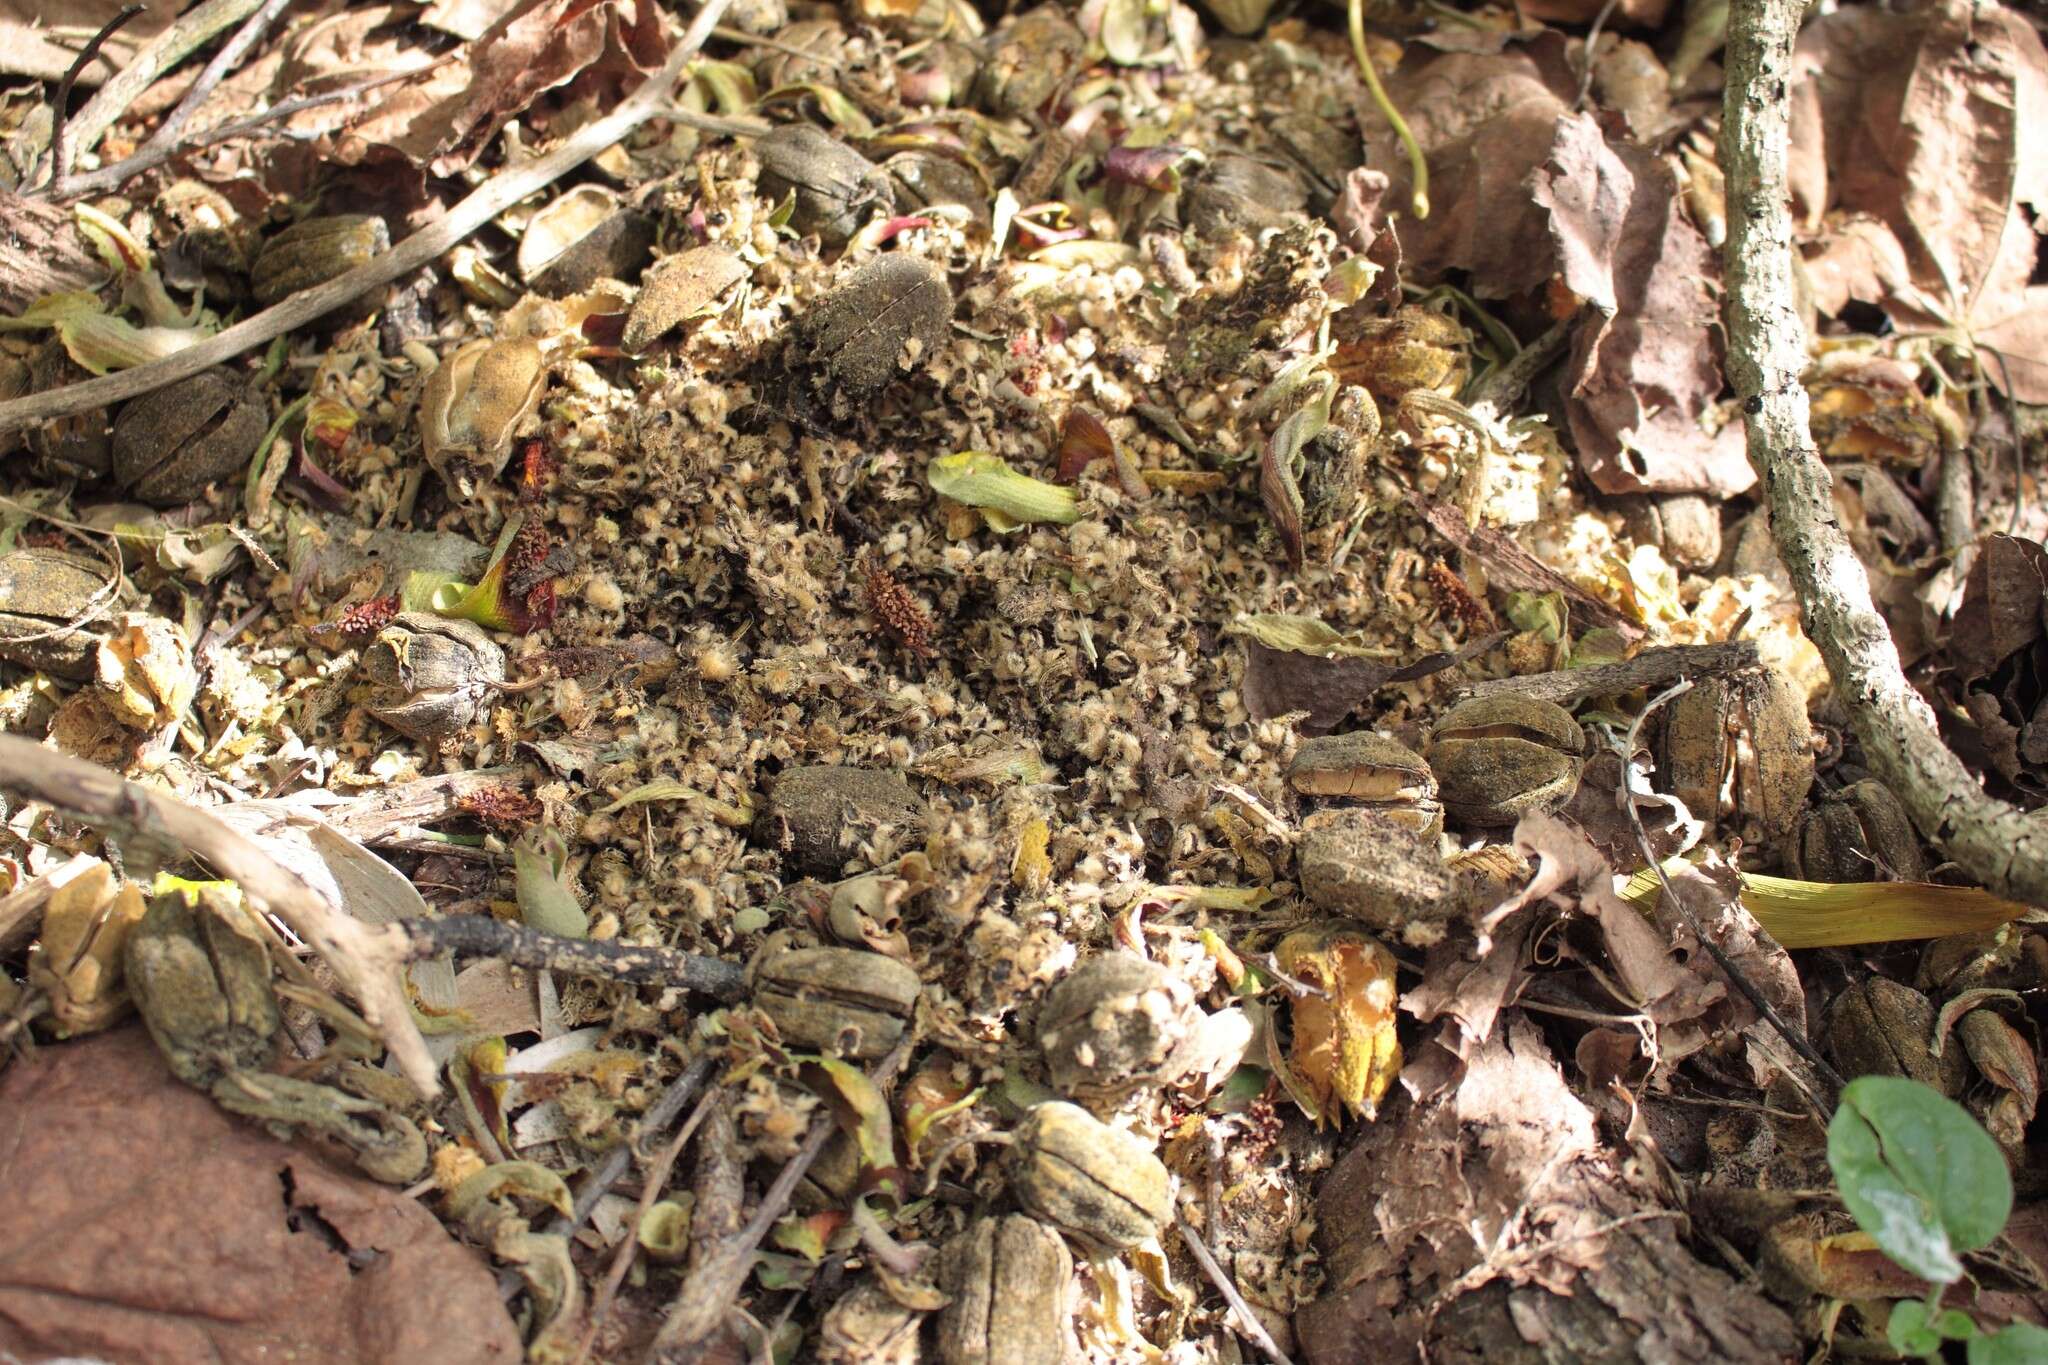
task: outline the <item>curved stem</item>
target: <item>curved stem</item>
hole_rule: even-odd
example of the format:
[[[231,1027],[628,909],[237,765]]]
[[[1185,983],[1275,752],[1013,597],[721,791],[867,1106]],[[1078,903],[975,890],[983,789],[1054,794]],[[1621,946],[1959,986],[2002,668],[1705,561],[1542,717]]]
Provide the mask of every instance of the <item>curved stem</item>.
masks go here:
[[[1407,152],[1412,172],[1411,209],[1417,220],[1429,217],[1428,172],[1426,160],[1406,122],[1385,91],[1369,53],[1365,42],[1363,0],[1347,0],[1350,38],[1361,73],[1378,108]]]

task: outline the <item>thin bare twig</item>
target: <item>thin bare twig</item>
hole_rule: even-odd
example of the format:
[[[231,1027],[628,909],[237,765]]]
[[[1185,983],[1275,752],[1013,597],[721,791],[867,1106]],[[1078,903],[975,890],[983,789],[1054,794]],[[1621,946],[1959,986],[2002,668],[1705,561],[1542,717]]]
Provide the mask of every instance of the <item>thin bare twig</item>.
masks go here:
[[[253,841],[208,812],[128,781],[97,765],[59,753],[20,736],[0,735],[0,790],[81,817],[116,838],[130,859],[171,866],[189,856],[200,860],[237,885],[254,910],[275,915],[326,961],[422,1096],[438,1094],[437,1068],[413,1019],[400,972],[381,931],[332,904]]]
[[[567,938],[483,915],[467,914],[399,920],[394,925],[407,939],[407,960],[430,960],[448,952],[499,959],[515,965],[636,984],[671,985],[730,1002],[744,994],[744,969],[735,963],[659,946],[626,944],[605,940]]]
[[[726,8],[730,0],[707,0],[663,67],[609,113],[576,131],[561,147],[535,160],[502,170],[453,207],[443,218],[413,234],[382,255],[327,283],[295,295],[205,340],[160,360],[100,378],[0,403],[0,433],[124,401],[217,365],[346,304],[362,294],[418,270],[513,205],[615,144],[662,111],[681,73]]]
[[[67,168],[67,133],[69,129],[69,104],[78,77],[97,55],[104,44],[121,28],[146,9],[142,4],[129,4],[115,14],[87,42],[59,82],[52,111],[52,127],[50,137],[51,170],[48,185],[53,194],[61,191]]]
[[[1721,154],[1730,204],[1727,261],[1728,372],[1744,404],[1748,454],[1761,479],[1775,541],[1800,599],[1805,631],[1819,649],[1872,772],[1899,797],[1920,833],[1967,874],[1998,894],[2038,905],[2048,904],[2048,823],[1991,796],[1942,741],[1932,709],[1906,679],[1887,624],[1873,604],[1868,577],[1833,509],[1830,478],[1812,439],[1808,396],[1801,379],[1808,361],[1806,332],[1797,308],[1787,174],[1793,48],[1806,0],[1735,0],[1730,13]]]
[[[1223,1270],[1200,1237],[1184,1218],[1176,1214],[1176,1226],[1183,1241],[1198,1264],[1225,1299],[1236,1316],[1238,1330],[1276,1365],[1293,1365],[1291,1359],[1275,1342],[1254,1314],[1230,1278]]]
[[[1666,872],[1649,839],[1627,777],[1632,756],[1638,752],[1640,732],[1647,719],[1669,701],[1691,689],[1693,682],[1684,678],[1653,698],[1632,721],[1624,740],[1622,786],[1618,796],[1628,816],[1640,850],[1662,885],[1665,901],[1683,921],[1720,970],[1777,1033],[1838,1093],[1847,1082],[1821,1057],[1804,1032],[1787,1021],[1724,950],[1709,936]],[[1817,1105],[1831,1116],[1832,1104],[1816,1096]]]
[[[1567,706],[1590,697],[1609,696],[1665,685],[1680,677],[1724,675],[1754,666],[1758,661],[1757,645],[1746,640],[1714,644],[1670,646],[1650,649],[1620,663],[1489,680],[1478,683],[1458,694],[1465,698],[1508,695],[1551,701]]]
[[[590,1216],[595,1207],[625,1173],[647,1138],[666,1129],[708,1080],[716,1063],[712,1054],[706,1052],[693,1059],[641,1117],[630,1140],[612,1149],[577,1190],[570,1215],[558,1215],[544,1231],[550,1235],[572,1235]]]
[[[798,1150],[764,1194],[748,1224],[708,1258],[684,1284],[648,1355],[649,1362],[671,1365],[696,1358],[696,1348],[712,1334],[735,1307],[761,1240],[787,1207],[791,1195],[836,1130],[836,1119],[829,1105],[818,1111]],[[908,1032],[876,1066],[869,1077],[879,1090],[887,1087],[908,1060],[912,1040]]]
[[[53,158],[53,187],[70,174],[70,157],[90,150],[141,94],[163,74],[218,35],[243,21],[263,0],[202,0],[141,48],[114,76],[104,83],[73,121],[71,145],[67,155]]]
[[[212,57],[174,108],[163,120],[141,150],[146,151],[159,145],[172,146],[191,117],[283,12],[292,0],[266,0]]]

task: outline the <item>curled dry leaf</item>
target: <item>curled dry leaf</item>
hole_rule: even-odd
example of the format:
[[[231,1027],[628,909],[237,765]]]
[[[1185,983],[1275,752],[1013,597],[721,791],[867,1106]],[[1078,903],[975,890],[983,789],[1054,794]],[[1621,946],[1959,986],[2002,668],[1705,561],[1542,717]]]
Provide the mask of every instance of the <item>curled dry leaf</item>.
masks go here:
[[[487,1268],[474,1253],[456,1244],[420,1203],[270,1138],[174,1079],[142,1029],[128,1028],[73,1044],[49,1047],[0,1074],[0,1108],[10,1116],[0,1147],[11,1193],[0,1205],[0,1353],[31,1360],[66,1355],[159,1362],[252,1361],[296,1355],[339,1363],[408,1360],[511,1364],[523,1358],[519,1338]]]

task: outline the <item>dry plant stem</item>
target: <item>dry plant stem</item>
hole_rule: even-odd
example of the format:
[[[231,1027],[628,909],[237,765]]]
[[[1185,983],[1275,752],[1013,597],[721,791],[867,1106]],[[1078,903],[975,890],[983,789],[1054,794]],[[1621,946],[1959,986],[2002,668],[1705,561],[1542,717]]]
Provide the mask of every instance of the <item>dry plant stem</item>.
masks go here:
[[[627,983],[675,986],[730,1002],[744,994],[744,970],[737,964],[664,947],[623,944],[612,941],[568,938],[480,914],[398,920],[391,927],[403,934],[403,957],[409,961],[428,960],[446,953],[500,959],[517,966],[545,969]]]
[[[269,29],[292,0],[266,0],[207,63],[186,93],[149,138],[142,150],[174,146],[186,123],[225,77],[236,68],[249,51]]]
[[[1201,1268],[1229,1304],[1236,1316],[1238,1330],[1276,1365],[1293,1365],[1292,1361],[1280,1348],[1256,1317],[1240,1293],[1193,1228],[1176,1213],[1176,1226],[1183,1241]]]
[[[2048,906],[2048,824],[1990,796],[1941,740],[1931,709],[1907,681],[1885,622],[1872,603],[1866,572],[1835,518],[1828,475],[1811,438],[1808,396],[1800,380],[1807,360],[1805,332],[1795,306],[1792,233],[1786,184],[1792,51],[1805,0],[1734,0],[1727,44],[1727,88],[1720,158],[1728,179],[1730,237],[1726,247],[1730,375],[1745,408],[1749,457],[1762,481],[1777,546],[1801,601],[1805,631],[1821,652],[1872,772],[1898,796],[1921,833],[1972,878],[2002,896]]]
[[[550,1235],[571,1235],[587,1221],[597,1204],[626,1173],[642,1140],[666,1129],[708,1080],[715,1065],[711,1053],[698,1055],[643,1114],[631,1140],[612,1149],[576,1192],[570,1216],[558,1215],[544,1231]]]
[[[71,123],[72,140],[69,148],[58,148],[53,140],[53,168],[51,191],[56,194],[70,171],[69,159],[81,151],[90,151],[104,134],[157,78],[216,36],[244,20],[259,7],[263,0],[207,0],[184,14],[136,53],[131,62],[105,83]]]
[[[707,0],[662,68],[608,114],[576,131],[562,146],[535,160],[499,172],[456,205],[443,218],[413,234],[382,255],[329,282],[290,298],[171,356],[100,378],[0,404],[0,433],[130,399],[223,362],[321,316],[367,292],[419,269],[515,204],[615,144],[662,111],[679,76],[724,11],[730,0]]]
[[[0,734],[0,790],[80,817],[120,840],[131,855],[148,853],[164,864],[194,856],[237,885],[253,909],[278,917],[328,964],[419,1092],[428,1099],[439,1093],[436,1066],[413,1020],[402,979],[383,942],[383,932],[333,906],[254,842],[207,812],[134,784],[97,765],[57,753],[23,737]]]
[[[53,194],[61,191],[67,170],[67,139],[70,134],[69,104],[78,77],[97,55],[104,44],[124,25],[145,10],[141,4],[129,4],[119,11],[103,25],[85,45],[59,82],[52,111],[52,127],[50,137],[51,169],[48,187]]]
[[[1569,705],[1591,697],[1610,696],[1669,684],[1677,679],[1730,674],[1753,666],[1759,661],[1756,645],[1748,640],[1713,644],[1669,646],[1649,649],[1621,663],[1483,681],[1458,694],[1464,698],[1511,695]]]
[[[697,1349],[735,1309],[761,1239],[786,1208],[795,1188],[821,1153],[838,1125],[829,1105],[823,1106],[814,1118],[798,1150],[764,1194],[752,1218],[739,1233],[730,1238],[685,1281],[646,1359],[653,1365],[676,1365],[696,1359]],[[878,1089],[886,1089],[909,1058],[911,1039],[908,1033],[875,1067],[870,1078]]]
[[[1617,796],[1627,814],[1639,848],[1661,884],[1666,903],[1677,913],[1720,970],[1786,1043],[1838,1092],[1847,1083],[1820,1055],[1804,1032],[1787,1021],[1708,934],[1665,871],[1650,842],[1626,774],[1632,756],[1639,751],[1641,728],[1658,709],[1693,686],[1691,680],[1682,680],[1652,699],[1634,719],[1626,734],[1622,756],[1624,775]],[[1832,1116],[1832,1105],[1815,1097],[1825,1116]]]

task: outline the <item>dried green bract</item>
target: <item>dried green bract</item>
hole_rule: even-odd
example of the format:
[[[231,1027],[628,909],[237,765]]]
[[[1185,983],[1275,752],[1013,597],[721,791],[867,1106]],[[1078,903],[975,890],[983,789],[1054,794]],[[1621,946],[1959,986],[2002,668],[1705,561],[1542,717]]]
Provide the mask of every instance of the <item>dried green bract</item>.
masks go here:
[[[851,148],[808,123],[782,126],[756,140],[755,153],[760,162],[759,192],[774,202],[794,194],[791,224],[800,233],[816,233],[827,248],[843,245],[874,212],[888,210],[892,196],[886,175]]]
[[[1081,1238],[1114,1250],[1127,1249],[1155,1235],[1172,1215],[1169,1175],[1147,1141],[1103,1123],[1073,1103],[1053,1102],[1035,1105],[1015,1131],[1010,1161],[1013,1194],[1027,1211]]]
[[[143,396],[125,406],[114,423],[112,442],[113,471],[118,482],[138,499],[162,506],[199,498],[210,484],[230,479],[246,468],[269,424],[268,412],[261,400],[231,372],[217,367]]]
[[[293,294],[316,287],[366,263],[390,247],[389,231],[381,218],[364,215],[341,215],[308,219],[288,227],[267,240],[258,255],[252,271],[252,288],[258,302],[267,307]]]
[[[434,371],[423,388],[420,406],[420,432],[426,461],[462,496],[472,496],[481,482],[494,477],[503,467],[519,429],[537,410],[547,379],[547,363],[539,343],[525,338],[468,341]]]
[[[769,1016],[785,1042],[853,1059],[874,1060],[884,1055],[900,1038],[921,986],[916,973],[904,964],[882,955],[848,948],[768,950],[748,968],[753,1004]]]
[[[482,629],[470,622],[422,613],[403,613],[386,626],[363,654],[361,672],[376,686],[368,706],[372,714],[402,733],[433,743],[483,718],[505,677],[504,652]]]
[[[919,258],[892,252],[865,263],[803,319],[800,355],[806,364],[824,371],[834,384],[854,398],[872,394],[903,370],[906,359],[914,367],[945,339],[954,301],[942,269]]]
[[[953,1298],[938,1319],[938,1355],[945,1365],[1058,1365],[1064,1358],[1072,1258],[1058,1232],[1033,1219],[1015,1214],[980,1219],[941,1249],[938,1285]]]

